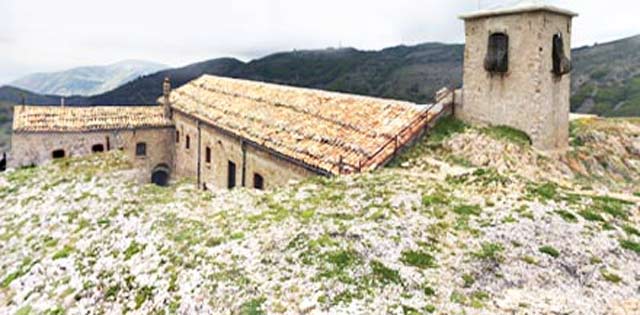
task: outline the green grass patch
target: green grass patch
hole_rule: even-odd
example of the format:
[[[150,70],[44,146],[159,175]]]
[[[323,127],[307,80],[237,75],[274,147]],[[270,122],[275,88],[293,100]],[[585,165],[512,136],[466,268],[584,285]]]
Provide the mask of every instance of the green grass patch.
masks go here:
[[[495,126],[481,129],[484,133],[496,139],[501,140],[506,140],[519,145],[530,145],[531,141],[530,137],[524,132],[520,130],[507,126]]]
[[[378,282],[384,285],[390,284],[392,283],[397,284],[401,284],[402,280],[397,270],[390,269],[380,262],[373,260],[370,264],[373,274],[374,279]]]
[[[423,195],[422,200],[422,205],[426,207],[442,205],[448,205],[450,201],[447,197],[447,196],[442,193],[435,193],[437,194],[427,195]]]
[[[554,258],[558,258],[560,256],[560,252],[556,249],[554,247],[550,246],[546,245],[548,246],[543,246],[539,248],[539,251]]]
[[[481,244],[481,247],[479,251],[472,253],[473,256],[478,259],[485,260],[501,261],[502,257],[501,253],[504,251],[504,247],[500,244],[496,243],[484,242],[486,243]]]
[[[586,220],[590,221],[594,221],[605,222],[605,220],[601,215],[594,211],[589,209],[585,209],[587,210],[583,210],[578,213],[581,216]]]
[[[639,230],[632,226],[627,224],[628,225],[623,225],[622,229],[627,233],[627,234],[632,235],[640,236],[640,230]]]
[[[262,308],[263,303],[267,300],[266,299],[261,297],[262,298],[258,298],[252,299],[244,303],[241,307],[239,314],[244,315],[262,315],[266,314]]]
[[[600,273],[604,279],[608,281],[616,284],[622,282],[622,278],[618,275],[605,269],[601,269],[600,272]]]
[[[21,277],[29,272],[31,268],[36,262],[34,262],[29,258],[24,258],[19,268],[15,271],[9,274],[3,278],[2,282],[0,282],[0,288],[6,288],[16,279],[20,277]]]
[[[430,131],[429,138],[430,142],[441,142],[447,139],[453,135],[464,132],[468,127],[465,123],[458,119],[453,116],[448,116],[438,121],[435,127]]]
[[[125,251],[123,253],[126,261],[127,260],[128,260],[143,250],[144,250],[145,246],[144,244],[137,243],[136,241],[132,241]]]
[[[559,215],[561,218],[567,222],[571,223],[575,223],[578,222],[578,218],[571,212],[566,210],[558,210],[554,212]]]
[[[136,294],[135,299],[135,309],[139,309],[146,301],[152,299],[153,297],[153,292],[154,288],[150,286],[145,286],[140,289]]]
[[[457,214],[467,216],[471,216],[471,215],[475,216],[479,216],[481,214],[482,210],[480,206],[478,205],[459,205],[455,207],[454,207],[453,211]]]
[[[528,192],[542,200],[555,200],[558,195],[558,186],[554,183],[548,182],[543,184],[535,186],[531,184],[528,188]]]
[[[463,283],[463,287],[466,288],[470,288],[475,282],[475,278],[473,275],[469,274],[464,274],[462,277]]]
[[[54,260],[66,258],[74,251],[74,248],[72,246],[66,245],[62,248],[62,249],[54,254],[52,258]]]
[[[432,268],[438,268],[435,257],[426,252],[422,251],[416,251],[410,250],[408,251],[403,251],[401,254],[401,260],[404,264],[416,267],[423,269]]]
[[[635,242],[630,240],[619,240],[619,242],[622,248],[625,249],[632,251],[640,255],[640,243]]]

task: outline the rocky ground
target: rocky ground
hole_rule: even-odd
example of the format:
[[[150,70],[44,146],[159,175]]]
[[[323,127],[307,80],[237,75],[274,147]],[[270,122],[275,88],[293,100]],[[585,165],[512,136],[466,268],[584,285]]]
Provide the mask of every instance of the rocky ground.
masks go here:
[[[640,215],[638,205],[640,154],[640,121],[590,120],[574,122],[571,153],[559,160],[534,152],[520,134],[503,128],[473,129],[454,121],[445,121],[437,131],[387,168],[373,173],[339,178],[315,178],[267,193],[245,190],[201,192],[187,179],[166,188],[137,184],[128,162],[116,153],[59,161],[46,166],[1,173],[0,179],[0,314],[477,314],[640,314]]]

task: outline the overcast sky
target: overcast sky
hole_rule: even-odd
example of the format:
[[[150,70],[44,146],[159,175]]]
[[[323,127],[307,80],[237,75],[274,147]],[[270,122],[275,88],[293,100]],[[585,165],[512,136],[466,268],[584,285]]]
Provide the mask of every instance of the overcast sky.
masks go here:
[[[403,44],[413,44],[435,41],[451,43],[463,43],[463,25],[457,15],[478,9],[478,0],[201,0],[166,1],[162,0],[0,0],[0,85],[32,72],[55,71],[85,65],[107,64],[126,59],[141,59],[178,66],[213,58],[231,56],[245,61],[277,51],[347,46],[363,49],[376,49]],[[640,3],[636,0],[551,0],[546,1],[576,11],[582,15],[575,21],[573,45],[578,46],[616,39],[640,33],[640,22],[637,15],[640,10]],[[487,6],[501,0],[480,0]]]

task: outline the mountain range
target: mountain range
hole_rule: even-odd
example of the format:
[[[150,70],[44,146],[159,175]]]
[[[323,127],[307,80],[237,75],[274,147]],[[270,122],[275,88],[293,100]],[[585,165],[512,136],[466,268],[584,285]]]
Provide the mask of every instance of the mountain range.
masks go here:
[[[178,87],[204,74],[210,74],[328,90],[427,103],[431,102],[435,91],[444,86],[456,88],[462,86],[462,70],[464,45],[454,44],[428,43],[414,46],[399,46],[376,51],[364,51],[351,48],[318,50],[304,50],[278,53],[248,62],[230,58],[213,59],[174,69],[168,69],[141,76],[108,92],[92,96],[71,96],[64,98],[67,105],[154,105],[162,92],[162,80],[170,76],[173,87]],[[572,96],[572,111],[607,116],[640,116],[640,35],[612,42],[573,49]],[[24,100],[25,104],[44,105],[60,105],[61,95],[40,94],[10,86],[0,87],[0,112],[4,122],[0,127],[0,134],[10,134],[10,104],[20,104]],[[0,151],[9,144],[0,135]]]
[[[80,67],[58,72],[32,74],[11,82],[9,85],[42,94],[54,94],[63,96],[78,95],[82,95],[89,96],[104,93],[144,75],[150,74],[168,68],[168,66],[152,62],[137,60],[126,60],[116,63],[103,66],[96,66]]]

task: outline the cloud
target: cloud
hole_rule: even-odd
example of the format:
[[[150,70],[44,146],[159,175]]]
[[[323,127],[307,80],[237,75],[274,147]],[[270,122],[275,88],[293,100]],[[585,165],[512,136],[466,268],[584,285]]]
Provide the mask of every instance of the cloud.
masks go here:
[[[211,58],[231,56],[247,60],[273,52],[286,50],[349,46],[365,49],[377,49],[402,44],[414,44],[433,41],[448,42],[460,42],[464,40],[462,22],[456,18],[459,14],[477,9],[478,2],[470,0],[326,0],[322,1],[302,0],[184,0],[180,1],[150,0],[121,0],[99,1],[73,0],[44,1],[38,0],[1,0],[0,5],[0,61],[0,72],[6,73],[7,62],[11,62],[12,75],[21,75],[34,70],[41,71],[59,70],[74,66],[107,63],[134,58],[161,62],[176,66]],[[637,28],[635,15],[640,5],[626,0],[611,0],[604,3],[589,1],[554,0],[550,2],[574,9],[582,14],[574,26],[574,44],[579,45],[631,35]],[[615,9],[616,18],[602,24],[603,14]]]

